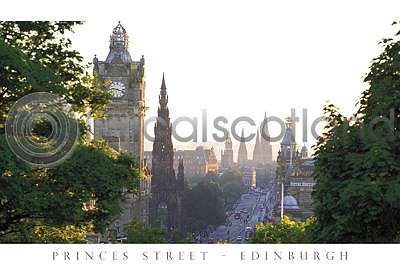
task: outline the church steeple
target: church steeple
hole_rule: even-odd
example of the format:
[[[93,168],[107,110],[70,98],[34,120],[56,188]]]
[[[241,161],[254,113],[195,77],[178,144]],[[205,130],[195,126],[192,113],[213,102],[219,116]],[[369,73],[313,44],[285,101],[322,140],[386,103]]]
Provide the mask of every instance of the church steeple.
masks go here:
[[[238,165],[240,166],[244,166],[247,164],[248,160],[248,155],[245,140],[244,134],[244,130],[242,128],[240,143],[238,153]]]
[[[262,162],[260,154],[261,147],[260,142],[259,131],[257,131],[256,140],[256,142],[253,151],[253,161],[255,164],[256,165]]]
[[[268,142],[270,142],[270,136],[268,128],[268,124],[266,112],[265,113],[264,119],[260,127],[261,135],[261,143]]]
[[[268,126],[268,122],[266,112],[265,112],[263,121],[260,128],[261,133],[260,142],[260,148],[261,154],[262,164],[267,164],[272,162],[272,146],[270,142],[271,140],[269,131]]]
[[[268,128],[268,123],[266,114],[265,112],[264,117],[264,118],[261,124],[260,125],[259,131],[257,131],[257,135],[256,142],[253,153],[253,162],[257,165],[264,165],[268,164],[272,162],[272,147],[270,143],[270,136]]]

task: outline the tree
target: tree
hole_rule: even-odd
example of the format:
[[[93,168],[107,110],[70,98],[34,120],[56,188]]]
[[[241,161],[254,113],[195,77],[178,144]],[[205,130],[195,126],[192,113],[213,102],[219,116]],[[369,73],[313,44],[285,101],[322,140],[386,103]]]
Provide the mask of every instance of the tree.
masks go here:
[[[87,72],[88,66],[82,63],[83,59],[79,52],[73,49],[71,40],[65,35],[71,33],[76,25],[81,24],[80,22],[12,21],[0,21],[0,131],[4,131],[4,124],[9,110],[14,103],[23,96],[35,92],[49,92],[60,96],[73,107],[75,111],[85,116],[100,116],[103,106],[110,100],[111,96],[109,92],[99,90]]]
[[[224,209],[224,203],[222,195],[222,191],[218,184],[212,181],[202,181],[190,190],[186,191],[183,200],[183,210],[185,210],[185,224],[189,232],[194,232],[202,230],[208,225],[218,225],[224,222],[225,218]]]
[[[371,63],[370,70],[365,79],[369,87],[361,96],[359,102],[359,108],[354,115],[355,120],[350,120],[341,115],[335,106],[329,104],[324,110],[327,123],[324,134],[318,139],[315,149],[316,165],[315,177],[316,181],[315,189],[313,196],[317,220],[314,235],[315,242],[344,243],[372,243],[393,242],[398,240],[400,228],[400,160],[399,117],[398,113],[400,106],[400,31],[392,38],[382,40],[383,52]]]
[[[282,244],[297,243],[295,244],[304,243],[310,243],[312,240],[312,231],[315,220],[314,218],[310,218],[303,222],[299,222],[291,220],[285,215],[279,223],[261,223],[256,225],[256,231],[251,239],[251,243],[255,243],[262,244],[266,243],[269,244]]]
[[[145,227],[141,222],[135,220],[130,223],[127,228],[127,243],[142,244],[160,244],[167,243],[167,232],[160,227],[156,226]]]
[[[222,188],[225,205],[225,209],[227,209],[231,207],[240,197],[244,192],[245,194],[246,189],[242,184],[241,180],[242,178],[239,172],[233,171],[227,171],[220,177],[219,182]]]
[[[111,97],[110,92],[98,89],[97,85],[87,71],[89,65],[83,63],[83,59],[79,52],[72,48],[72,41],[66,37],[82,22],[25,22],[0,22],[0,133],[4,131],[4,123],[12,105],[23,96],[36,92],[48,92],[59,96],[72,107],[75,115],[79,115],[81,134],[79,144],[71,157],[57,167],[40,169],[31,167],[18,160],[7,147],[4,135],[0,135],[0,242],[84,242],[88,231],[103,231],[107,223],[121,211],[121,205],[124,199],[124,192],[128,191],[137,192],[139,179],[138,170],[131,157],[124,154],[119,154],[101,142],[86,143],[87,126],[84,118],[102,116],[102,109]],[[48,136],[49,130],[48,125],[34,125],[33,133],[39,138]],[[90,202],[95,202],[95,206],[87,207]]]
[[[129,190],[134,191],[138,189],[139,177],[138,169],[132,158],[124,154],[119,154],[102,142],[96,142],[79,145],[70,158],[57,167],[40,169],[27,166],[19,160],[11,153],[4,140],[4,136],[0,136],[0,195],[0,241],[5,242],[75,242],[84,241],[88,231],[102,232],[109,221],[119,213],[124,199],[124,191]],[[96,203],[92,208],[84,208],[91,201]]]

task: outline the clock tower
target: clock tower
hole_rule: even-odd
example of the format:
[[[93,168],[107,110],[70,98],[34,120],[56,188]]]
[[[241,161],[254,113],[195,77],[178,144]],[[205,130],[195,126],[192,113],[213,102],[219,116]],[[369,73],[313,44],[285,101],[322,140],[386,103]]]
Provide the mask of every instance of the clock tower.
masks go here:
[[[150,173],[146,166],[144,159],[144,118],[146,109],[145,102],[145,82],[144,77],[145,61],[143,55],[139,61],[133,61],[128,50],[128,35],[124,27],[119,22],[118,25],[114,28],[110,37],[109,53],[105,61],[101,61],[95,56],[93,60],[93,74],[97,81],[100,88],[111,92],[112,96],[112,100],[105,108],[105,117],[103,118],[94,120],[94,138],[105,140],[110,146],[118,151],[126,152],[135,159],[141,171],[140,192],[136,194],[127,193],[125,205],[123,207],[123,211],[109,226],[107,236],[116,238],[125,234],[124,225],[135,219],[141,220],[146,226],[148,223],[148,202],[150,194],[151,178]]]
[[[119,22],[118,25],[114,28],[110,37],[109,53],[105,61],[99,61],[96,56],[93,61],[94,67],[94,74],[98,81],[100,88],[110,90],[112,94],[112,100],[105,109],[105,119],[96,119],[94,122],[94,135],[95,139],[103,139],[112,147],[117,150],[128,152],[143,169],[144,135],[145,97],[144,67],[145,63],[143,56],[139,61],[133,61],[128,50],[128,36],[124,27]]]

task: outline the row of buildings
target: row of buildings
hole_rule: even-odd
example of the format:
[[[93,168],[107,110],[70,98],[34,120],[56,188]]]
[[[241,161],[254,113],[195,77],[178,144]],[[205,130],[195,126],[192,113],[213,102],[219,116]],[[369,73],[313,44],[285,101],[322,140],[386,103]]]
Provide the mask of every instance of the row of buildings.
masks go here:
[[[213,148],[209,149],[202,146],[198,146],[193,150],[174,150],[174,155],[173,159],[174,167],[178,166],[180,160],[182,161],[185,169],[185,176],[204,176],[210,172],[216,172],[219,170],[219,166],[217,158]],[[144,156],[148,164],[152,164],[152,151],[145,151]]]
[[[256,140],[253,151],[253,158],[251,159],[248,158],[248,152],[246,143],[246,139],[244,135],[244,131],[242,129],[239,148],[237,156],[237,162],[234,162],[233,144],[229,134],[226,140],[224,150],[221,151],[221,167],[225,169],[232,168],[251,166],[263,165],[267,165],[273,163],[272,152],[272,146],[270,142],[270,135],[268,129],[268,123],[266,113],[264,119],[260,126],[260,130],[258,130],[256,136]]]
[[[234,162],[234,155],[232,141],[230,137],[228,136],[225,142],[224,150],[221,151],[221,170],[230,170],[235,169],[241,172],[243,185],[250,187],[268,188],[272,183],[274,177],[275,167],[275,163],[272,156],[272,148],[270,136],[268,128],[268,123],[266,113],[262,122],[256,134],[256,139],[251,160],[248,157],[248,152],[246,142],[246,137],[244,136],[244,132],[242,129],[239,147],[237,155],[237,162]]]

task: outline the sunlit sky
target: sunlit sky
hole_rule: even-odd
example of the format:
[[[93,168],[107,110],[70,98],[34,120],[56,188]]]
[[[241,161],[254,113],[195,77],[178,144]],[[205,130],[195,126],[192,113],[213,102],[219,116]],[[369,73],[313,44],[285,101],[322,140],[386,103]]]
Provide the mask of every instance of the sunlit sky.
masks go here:
[[[400,1],[308,1],[304,0],[282,1],[186,1],[182,0],[156,1],[74,1],[58,6],[56,2],[46,1],[48,5],[39,5],[35,0],[22,7],[14,7],[19,13],[10,12],[14,4],[7,3],[4,16],[32,20],[32,14],[41,15],[36,19],[81,19],[87,22],[76,30],[73,40],[74,46],[90,62],[96,53],[100,60],[104,60],[108,52],[109,35],[119,20],[127,30],[130,37],[130,52],[135,61],[143,54],[146,60],[146,97],[149,108],[148,116],[156,116],[157,100],[163,71],[165,73],[172,119],[182,116],[199,117],[198,137],[201,143],[201,109],[207,109],[209,142],[201,144],[215,147],[218,154],[223,144],[214,142],[211,135],[215,130],[212,126],[213,119],[218,116],[227,116],[230,125],[234,119],[240,116],[249,116],[259,124],[265,113],[282,118],[289,116],[291,107],[300,115],[303,108],[307,108],[309,124],[315,118],[322,115],[322,107],[328,101],[334,103],[348,116],[355,111],[354,105],[365,86],[363,80],[371,60],[380,50],[378,43],[381,39],[393,33],[392,22],[400,17]],[[250,127],[246,124],[239,124],[238,133],[244,127],[246,135],[255,131],[255,127]],[[174,142],[177,149],[193,148],[195,144]],[[182,124],[178,130],[184,135],[192,131]],[[302,131],[296,131],[297,143],[302,144]],[[270,125],[271,135],[280,132],[276,125]],[[249,158],[254,142],[253,141],[248,144]],[[309,138],[306,145],[311,146],[314,140]],[[151,143],[147,142],[146,149],[151,149]],[[278,143],[274,144],[274,152],[278,147]]]

